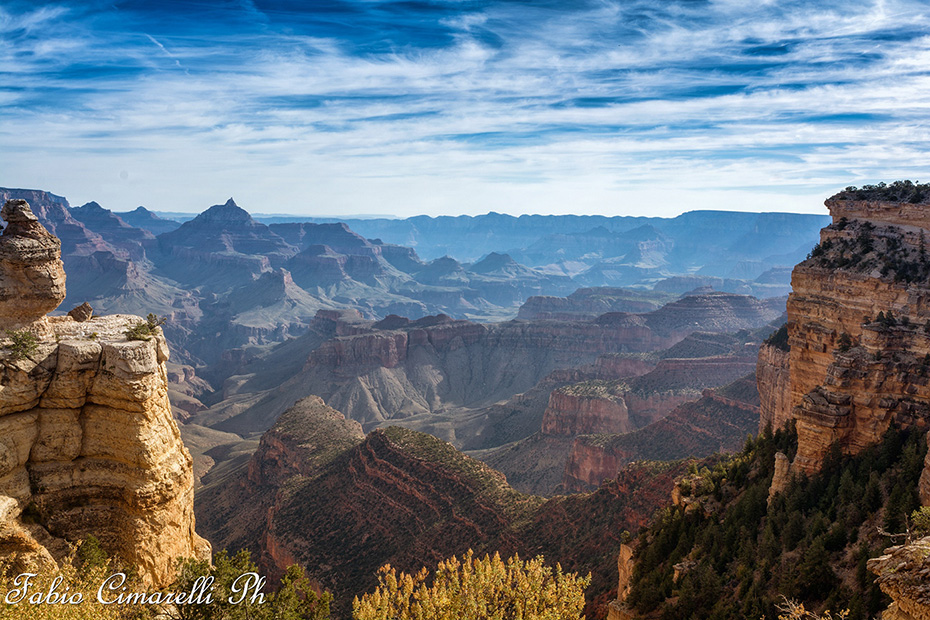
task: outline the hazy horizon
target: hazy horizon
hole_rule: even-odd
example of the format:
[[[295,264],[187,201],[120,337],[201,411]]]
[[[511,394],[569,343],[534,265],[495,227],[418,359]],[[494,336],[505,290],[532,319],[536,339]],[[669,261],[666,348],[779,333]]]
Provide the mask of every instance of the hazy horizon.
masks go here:
[[[231,195],[249,212],[337,218],[508,213],[674,216],[692,210],[825,213],[822,200],[848,185],[920,178],[930,136],[927,126],[930,106],[930,9],[917,0],[740,3],[729,0],[532,2],[493,0],[336,0],[310,4],[279,0],[43,3],[0,0],[0,73],[0,163],[0,186],[42,189],[67,197],[74,206],[93,200],[116,212],[135,209],[197,213]]]

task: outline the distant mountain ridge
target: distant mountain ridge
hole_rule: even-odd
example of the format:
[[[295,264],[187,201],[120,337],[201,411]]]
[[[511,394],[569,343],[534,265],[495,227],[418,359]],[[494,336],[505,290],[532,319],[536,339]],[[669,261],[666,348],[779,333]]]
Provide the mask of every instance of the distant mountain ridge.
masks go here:
[[[273,226],[287,222],[343,223],[363,237],[415,248],[420,256],[428,260],[448,255],[465,262],[475,261],[492,252],[509,253],[518,261],[531,266],[540,266],[549,260],[535,255],[555,246],[552,241],[577,239],[583,247],[585,240],[614,238],[619,242],[659,235],[672,239],[679,248],[676,261],[694,253],[701,247],[714,247],[714,239],[721,240],[720,249],[760,260],[770,257],[780,257],[778,265],[791,266],[797,262],[788,256],[805,244],[801,259],[817,240],[817,232],[829,219],[828,215],[769,212],[758,213],[701,210],[686,212],[673,218],[635,216],[567,215],[528,215],[514,216],[492,212],[476,216],[417,216],[400,219],[376,218],[372,219],[312,217],[253,214],[253,219]],[[180,214],[155,212],[169,218]],[[517,254],[521,250],[530,254]],[[727,274],[713,273],[722,277]]]

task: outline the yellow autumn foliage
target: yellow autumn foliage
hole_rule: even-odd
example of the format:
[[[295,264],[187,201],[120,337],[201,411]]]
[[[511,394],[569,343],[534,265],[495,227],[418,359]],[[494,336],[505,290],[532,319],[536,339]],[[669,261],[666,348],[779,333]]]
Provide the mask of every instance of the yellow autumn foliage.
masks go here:
[[[139,620],[152,618],[151,610],[141,605],[131,605],[103,604],[97,601],[97,592],[100,585],[112,572],[108,564],[76,570],[68,561],[59,570],[52,572],[40,572],[30,579],[27,590],[28,596],[20,599],[22,582],[14,583],[15,576],[7,574],[0,582],[0,620]],[[54,594],[62,595],[64,600],[71,600],[74,604],[62,604]],[[48,593],[53,593],[52,602],[48,602]],[[15,601],[15,604],[7,604],[6,600]]]
[[[584,590],[590,582],[590,576],[580,577],[574,573],[563,573],[559,564],[553,568],[545,565],[542,556],[525,562],[515,555],[504,562],[498,554],[478,560],[470,549],[461,559],[453,557],[440,563],[431,579],[426,567],[415,575],[398,572],[389,565],[381,567],[377,589],[353,601],[353,618],[357,620],[583,620]]]

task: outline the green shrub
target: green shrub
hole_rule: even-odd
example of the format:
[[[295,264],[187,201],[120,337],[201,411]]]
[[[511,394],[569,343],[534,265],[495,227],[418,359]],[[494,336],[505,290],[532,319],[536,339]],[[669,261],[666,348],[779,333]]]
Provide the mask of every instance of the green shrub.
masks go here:
[[[358,620],[460,620],[572,620],[579,619],[584,605],[584,590],[590,582],[590,577],[580,577],[574,573],[563,573],[558,564],[554,569],[545,565],[542,556],[525,562],[516,555],[505,561],[497,554],[478,559],[469,551],[459,560],[456,556],[441,562],[432,576],[426,568],[414,575],[399,573],[387,564],[380,570],[378,588],[353,602],[353,619]]]
[[[313,589],[303,570],[297,564],[289,567],[276,590],[265,588],[259,597],[255,589],[243,593],[241,577],[250,573],[258,575],[258,569],[247,550],[241,550],[233,556],[224,550],[214,556],[213,565],[206,561],[187,559],[179,561],[176,582],[167,590],[175,592],[190,592],[199,578],[214,578],[212,603],[181,605],[172,610],[164,610],[169,620],[329,620],[331,595],[325,592],[319,596]]]
[[[14,330],[7,330],[6,335],[12,342],[6,348],[10,350],[14,361],[24,358],[28,358],[36,352],[38,348],[38,339],[36,335],[26,330],[12,331]]]
[[[926,536],[930,535],[930,506],[924,506],[914,511],[911,516],[911,528],[913,533],[918,536]]]
[[[156,329],[165,323],[167,319],[164,317],[159,317],[153,313],[149,313],[145,321],[139,322],[124,331],[124,334],[128,340],[149,341],[156,333]]]
[[[845,353],[852,347],[853,343],[851,336],[847,332],[842,332],[838,339],[837,343],[837,347],[839,351]]]
[[[787,324],[784,324],[777,330],[770,335],[765,341],[765,345],[773,346],[784,351],[790,351],[790,347],[788,337],[788,331]]]

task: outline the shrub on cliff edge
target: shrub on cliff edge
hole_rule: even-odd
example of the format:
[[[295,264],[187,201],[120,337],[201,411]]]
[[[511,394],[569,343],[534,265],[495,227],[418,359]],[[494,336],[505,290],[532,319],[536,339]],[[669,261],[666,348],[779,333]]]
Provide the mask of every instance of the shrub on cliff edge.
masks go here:
[[[159,317],[153,313],[149,313],[145,321],[139,322],[124,331],[124,334],[128,340],[133,340],[148,341],[156,334],[155,329],[164,324],[168,320],[164,317]]]

